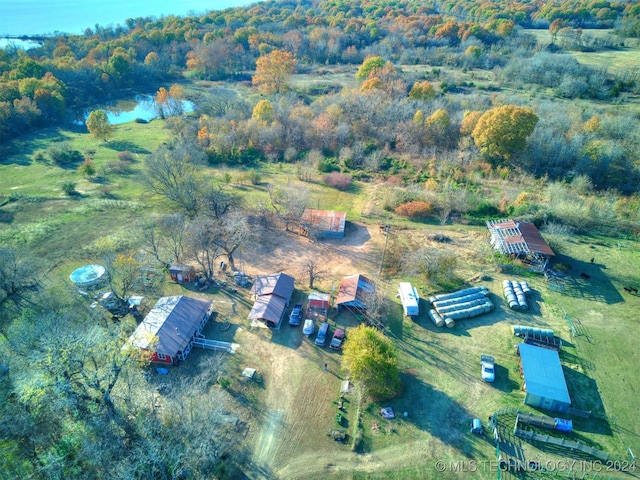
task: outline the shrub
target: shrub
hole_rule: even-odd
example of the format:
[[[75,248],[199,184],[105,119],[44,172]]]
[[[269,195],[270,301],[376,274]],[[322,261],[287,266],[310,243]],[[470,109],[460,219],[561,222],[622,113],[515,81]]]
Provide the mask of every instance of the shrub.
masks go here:
[[[403,204],[399,206],[394,211],[399,215],[413,219],[423,219],[428,217],[432,212],[433,208],[431,204],[427,202],[419,201],[412,201]]]
[[[222,388],[227,389],[228,389],[231,383],[231,380],[228,378],[224,377],[220,377],[218,380],[218,382]]]
[[[323,176],[324,183],[328,186],[342,191],[348,189],[351,184],[352,180],[352,176],[348,174],[345,174],[337,172],[332,172]]]
[[[319,171],[323,173],[335,172],[341,170],[338,164],[338,160],[334,157],[329,157],[331,158],[326,158],[320,161],[318,167]]]
[[[121,160],[123,161],[115,161],[109,162],[106,166],[106,170],[111,173],[120,174],[127,174],[131,172],[131,161]]]
[[[79,193],[76,189],[76,183],[74,182],[67,182],[63,183],[62,188],[63,192],[68,196],[71,196],[76,195]]]
[[[246,177],[249,182],[253,185],[258,185],[261,183],[262,179],[261,175],[258,171],[254,169],[250,169],[246,174]]]
[[[95,175],[97,170],[95,165],[90,158],[85,158],[84,162],[78,167],[78,171],[83,175],[90,178],[94,176]]]
[[[118,155],[118,160],[120,161],[124,161],[133,162],[135,159],[134,155],[131,151],[125,150],[126,151],[119,152]]]
[[[81,153],[71,148],[69,144],[65,143],[50,146],[47,150],[49,157],[53,162],[60,166],[66,166],[75,163],[81,162],[84,158]]]

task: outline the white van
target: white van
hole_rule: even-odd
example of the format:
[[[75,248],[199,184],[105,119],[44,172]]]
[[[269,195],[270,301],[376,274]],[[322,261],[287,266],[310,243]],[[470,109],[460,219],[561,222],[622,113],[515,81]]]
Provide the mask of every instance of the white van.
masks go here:
[[[320,346],[324,346],[326,341],[327,334],[329,329],[329,325],[327,322],[323,322],[319,328],[319,330],[315,340],[315,344]]]

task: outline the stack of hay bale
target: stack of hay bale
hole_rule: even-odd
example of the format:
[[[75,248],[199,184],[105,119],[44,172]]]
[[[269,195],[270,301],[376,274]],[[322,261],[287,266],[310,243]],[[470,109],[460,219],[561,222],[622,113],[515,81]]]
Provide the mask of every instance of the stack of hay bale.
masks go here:
[[[474,317],[493,310],[494,305],[488,297],[488,287],[481,286],[469,288],[446,294],[442,294],[434,296],[429,299],[434,308],[429,310],[428,314],[436,326],[440,327],[445,325],[449,328],[455,327],[455,321]]]
[[[503,280],[503,289],[506,301],[511,309],[516,310],[524,310],[528,309],[528,304],[526,299],[526,295],[531,292],[527,282],[523,282],[508,280]]]

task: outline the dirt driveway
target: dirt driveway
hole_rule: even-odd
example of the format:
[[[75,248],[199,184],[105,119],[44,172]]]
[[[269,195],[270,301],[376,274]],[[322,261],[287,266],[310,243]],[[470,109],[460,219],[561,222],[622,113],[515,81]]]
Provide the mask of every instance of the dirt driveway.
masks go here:
[[[307,338],[302,334],[301,327],[294,328],[284,323],[279,331],[252,327],[237,339],[247,360],[259,365],[265,388],[260,422],[256,427],[250,440],[254,445],[252,462],[255,466],[248,475],[253,478],[303,478],[308,465],[304,462],[294,467],[291,460],[311,455],[315,456],[318,451],[318,443],[322,442],[322,450],[351,456],[347,446],[334,443],[325,436],[333,428],[336,406],[333,402],[338,398],[343,374],[340,370],[340,353],[314,344],[313,337]],[[332,285],[337,286],[343,276],[358,273],[370,275],[378,270],[385,235],[364,225],[349,223],[344,239],[324,239],[312,243],[306,238],[281,230],[267,229],[257,232],[260,238],[255,247],[245,249],[235,265],[251,276],[268,274],[282,271],[296,277],[296,288],[307,290],[308,280],[302,272],[302,263],[307,258],[319,258],[330,273],[315,285],[318,290],[329,291]],[[335,327],[335,322],[331,322],[331,332]]]

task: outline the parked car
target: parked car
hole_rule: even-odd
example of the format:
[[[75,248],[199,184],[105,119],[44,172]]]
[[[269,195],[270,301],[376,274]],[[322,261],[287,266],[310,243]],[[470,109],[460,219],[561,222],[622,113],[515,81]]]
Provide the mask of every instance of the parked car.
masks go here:
[[[471,433],[473,433],[479,435],[483,435],[484,432],[481,420],[478,418],[474,418],[471,423]]]
[[[493,356],[485,355],[481,355],[481,376],[484,381],[489,382],[494,382],[495,378],[495,361]]]
[[[334,333],[330,344],[330,348],[335,349],[340,349],[342,346],[344,339],[345,335],[345,331],[343,329],[337,328]]]
[[[289,325],[294,326],[299,326],[303,315],[303,305],[301,304],[295,304],[289,317]]]
[[[307,336],[308,337],[312,335],[315,329],[315,327],[313,319],[306,319],[304,323],[303,330],[303,334]]]
[[[329,328],[329,324],[327,322],[323,322],[320,326],[315,340],[315,344],[320,346],[324,346],[326,342],[326,339]]]

